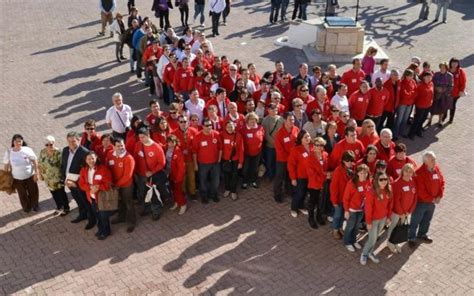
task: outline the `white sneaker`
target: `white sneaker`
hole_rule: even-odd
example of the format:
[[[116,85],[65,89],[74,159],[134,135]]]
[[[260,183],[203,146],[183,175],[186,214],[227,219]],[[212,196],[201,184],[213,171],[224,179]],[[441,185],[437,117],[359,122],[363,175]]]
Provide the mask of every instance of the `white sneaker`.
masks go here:
[[[299,212],[302,213],[302,214],[307,216],[308,214],[308,210],[306,209],[299,209]]]
[[[389,242],[387,242],[387,246],[392,253],[396,253],[398,252],[395,245]]]
[[[187,208],[187,207],[188,206],[185,205],[181,206],[179,211],[178,214],[178,215],[182,215],[186,212]]]
[[[230,194],[230,191],[225,191],[223,195],[223,196],[227,198]]]
[[[360,264],[365,266],[367,263],[367,256],[366,256],[362,254],[361,255],[360,260]]]
[[[346,249],[350,252],[355,252],[355,248],[351,245],[345,245]]]
[[[333,221],[333,217],[332,216],[328,216],[327,219],[328,222],[332,222]]]
[[[176,210],[178,207],[177,203],[173,203],[175,204],[169,209],[172,210]]]
[[[402,253],[402,247],[398,244],[396,245],[395,246],[395,247],[398,253]]]
[[[372,252],[371,254],[369,254],[368,258],[374,263],[378,264],[380,261]]]
[[[231,193],[231,199],[234,201],[238,199],[238,197],[237,193]]]
[[[223,21],[222,26],[226,26],[227,24],[228,23],[224,22]]]
[[[298,213],[297,212],[292,210],[290,213],[292,217],[296,218],[298,215]]]
[[[202,24],[201,23],[200,28],[204,28],[205,26],[206,25]]]
[[[357,249],[359,250],[363,247],[357,242],[356,242],[352,245]]]

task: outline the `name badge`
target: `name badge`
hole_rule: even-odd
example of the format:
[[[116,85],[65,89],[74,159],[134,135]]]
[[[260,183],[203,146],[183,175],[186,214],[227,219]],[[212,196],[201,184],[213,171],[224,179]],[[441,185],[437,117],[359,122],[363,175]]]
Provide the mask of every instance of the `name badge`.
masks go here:
[[[248,133],[247,136],[249,138],[253,138],[253,134],[252,133]]]
[[[305,152],[301,155],[305,158],[309,157],[308,156],[308,153],[306,152]]]
[[[187,75],[186,74],[182,74],[182,78],[186,78]]]
[[[363,102],[363,97],[359,97],[358,100],[358,102]]]
[[[358,192],[363,192],[363,187],[361,186],[358,187]]]
[[[188,150],[186,149],[184,149],[183,152],[184,155],[187,155],[188,154]]]
[[[382,100],[385,100],[386,96],[382,96]]]
[[[438,180],[439,178],[438,174],[433,174],[433,180]]]
[[[167,67],[167,70],[170,71],[173,69],[171,67]]]
[[[401,173],[401,169],[396,169],[396,172],[399,176]]]
[[[409,186],[405,186],[401,189],[405,192],[407,192],[411,189],[410,188]]]
[[[286,143],[290,142],[290,138],[289,137],[285,137],[283,140],[285,144]]]
[[[208,145],[207,141],[202,141],[201,144],[202,147],[208,146]]]
[[[320,160],[320,165],[323,166],[324,165],[324,161],[322,160]]]
[[[351,79],[353,80],[350,82],[355,83],[357,82],[357,79]]]
[[[138,154],[140,157],[144,157],[144,155],[143,151],[139,151]]]
[[[230,144],[230,139],[224,139],[224,144]]]
[[[95,175],[94,179],[97,180],[102,180],[102,175]]]
[[[109,160],[109,165],[112,166],[115,164],[114,160]]]

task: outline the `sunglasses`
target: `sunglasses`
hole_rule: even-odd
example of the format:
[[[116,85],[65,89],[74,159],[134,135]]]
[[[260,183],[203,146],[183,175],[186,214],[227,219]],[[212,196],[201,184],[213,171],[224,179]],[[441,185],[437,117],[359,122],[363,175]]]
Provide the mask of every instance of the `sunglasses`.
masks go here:
[[[286,77],[283,77],[282,80],[288,80],[290,78]]]
[[[95,128],[93,127],[89,127],[84,129],[88,130],[95,130]]]
[[[295,107],[302,107],[304,105],[295,105]]]
[[[308,89],[302,89],[299,91],[304,92],[308,92]]]
[[[320,144],[315,144],[315,147],[324,147],[324,145]]]
[[[187,123],[187,121],[179,121],[179,123]]]
[[[45,147],[51,147],[54,145],[50,143],[47,144],[45,144]]]
[[[235,69],[230,69],[230,71],[238,71]]]
[[[206,124],[203,126],[208,127],[212,127],[212,124]]]
[[[331,110],[332,113],[336,113],[340,111],[338,110]]]
[[[380,178],[379,180],[380,182],[384,182],[388,181],[388,178]]]
[[[322,113],[318,112],[313,113],[316,115],[322,115],[320,114]]]
[[[199,121],[199,119],[191,119],[191,121]]]

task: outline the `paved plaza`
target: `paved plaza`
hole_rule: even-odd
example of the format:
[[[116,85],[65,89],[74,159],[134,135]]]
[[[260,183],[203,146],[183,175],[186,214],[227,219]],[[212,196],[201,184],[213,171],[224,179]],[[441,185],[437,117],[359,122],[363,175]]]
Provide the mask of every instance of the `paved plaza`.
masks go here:
[[[384,48],[394,65],[401,68],[408,66],[411,56],[417,55],[437,68],[437,64],[454,56],[459,58],[468,75],[469,95],[461,99],[454,124],[439,129],[432,127],[422,139],[406,142],[413,157],[419,162],[423,151],[428,148],[436,152],[447,181],[446,195],[437,209],[431,227],[432,245],[420,245],[415,251],[404,247],[402,255],[392,255],[387,249],[379,250],[380,264],[359,265],[359,255],[347,252],[342,243],[332,239],[328,225],[316,230],[310,228],[305,217],[293,218],[289,215],[289,201],[277,205],[273,200],[270,183],[264,182],[259,190],[251,189],[241,192],[239,201],[224,200],[207,205],[190,201],[189,210],[184,216],[168,210],[157,223],[148,218],[141,218],[134,233],[127,235],[124,225],[112,226],[113,235],[104,241],[96,241],[93,231],[85,231],[83,225],[69,223],[75,212],[65,218],[52,216],[54,204],[44,184],[40,184],[40,213],[28,215],[22,211],[17,196],[0,194],[0,294],[75,295],[89,294],[108,295],[228,295],[474,295],[473,166],[474,144],[472,131],[474,59],[474,3],[470,0],[455,0],[449,11],[447,24],[417,21],[420,6],[411,1],[385,1],[367,0],[361,1],[360,18],[368,33]],[[49,133],[57,137],[59,146],[65,145],[65,133],[71,130],[81,131],[84,120],[91,118],[99,121],[99,131],[106,131],[104,117],[113,93],[120,91],[136,113],[143,116],[147,113],[148,91],[129,72],[128,63],[116,64],[112,39],[97,36],[100,26],[97,0],[64,1],[42,0],[2,0],[0,4],[1,87],[0,98],[0,153],[2,158],[13,134],[20,133],[37,153],[42,148],[43,137]],[[227,26],[220,29],[221,36],[211,39],[218,54],[225,54],[232,60],[238,57],[244,64],[255,62],[260,73],[273,69],[274,60],[282,60],[294,74],[298,63],[306,61],[302,51],[272,45],[273,41],[287,30],[288,24],[268,25],[269,1],[247,1],[235,0]],[[135,0],[142,16],[152,16],[150,0]],[[176,8],[171,14],[171,24],[179,24],[179,14]],[[126,0],[117,0],[119,12],[126,12]],[[308,9],[312,18],[317,9],[313,3]],[[206,33],[210,34],[210,20],[206,20]],[[434,18],[436,5],[432,5],[430,19]],[[357,2],[338,0],[343,5]]]

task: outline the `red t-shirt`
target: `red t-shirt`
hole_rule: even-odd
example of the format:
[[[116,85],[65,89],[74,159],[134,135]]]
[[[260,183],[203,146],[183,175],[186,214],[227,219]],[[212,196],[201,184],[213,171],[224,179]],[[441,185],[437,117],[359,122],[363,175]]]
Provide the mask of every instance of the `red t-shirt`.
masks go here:
[[[255,156],[259,154],[262,150],[263,146],[264,135],[265,133],[263,127],[259,125],[255,128],[251,128],[246,125],[240,130],[240,132],[243,138],[244,146],[244,150],[245,154],[251,156]]]
[[[148,146],[144,145],[140,142],[138,142],[135,147],[134,152],[134,157],[136,165],[136,173],[141,176],[146,176],[146,172],[149,171],[154,174],[160,171],[165,167],[166,161],[165,155],[163,149],[158,143],[154,142]]]
[[[197,159],[198,163],[207,164],[211,164],[219,162],[219,153],[222,149],[220,137],[220,133],[212,129],[209,134],[205,134],[204,131],[200,131],[195,137],[193,141],[193,153],[197,155]]]

